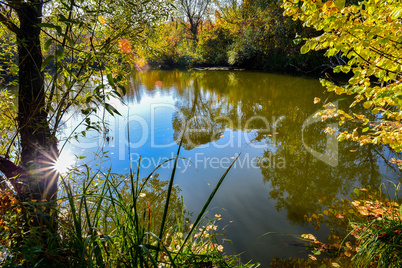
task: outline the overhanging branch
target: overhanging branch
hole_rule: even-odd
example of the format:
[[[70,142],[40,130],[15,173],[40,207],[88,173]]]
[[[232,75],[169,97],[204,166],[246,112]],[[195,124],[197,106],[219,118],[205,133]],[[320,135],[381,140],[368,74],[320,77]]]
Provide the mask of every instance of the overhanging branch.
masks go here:
[[[0,12],[0,22],[5,25],[8,29],[16,34],[17,34],[21,31],[20,30],[15,24],[2,14]]]
[[[2,172],[7,178],[11,178],[24,173],[24,170],[20,167],[16,165],[12,162],[7,159],[0,156],[0,172]]]

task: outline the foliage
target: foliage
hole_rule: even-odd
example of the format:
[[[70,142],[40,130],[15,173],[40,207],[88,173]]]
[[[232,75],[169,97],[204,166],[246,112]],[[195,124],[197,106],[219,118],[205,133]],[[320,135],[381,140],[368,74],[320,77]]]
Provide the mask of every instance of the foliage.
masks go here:
[[[292,1],[284,0],[285,13],[295,19],[303,21],[305,27],[313,27],[323,33],[319,36],[307,39],[301,50],[302,54],[314,50],[325,49],[328,57],[338,55],[342,57],[341,63],[333,71],[350,74],[351,77],[346,85],[340,85],[328,80],[322,80],[322,84],[327,87],[328,91],[333,91],[337,94],[355,94],[355,100],[351,106],[359,104],[377,116],[373,121],[362,114],[349,114],[344,111],[340,110],[335,114],[340,120],[340,125],[349,120],[360,124],[352,131],[346,131],[338,135],[339,140],[349,139],[358,142],[362,145],[371,143],[388,145],[396,151],[402,151],[402,139],[400,122],[402,117],[400,107],[402,103],[400,98],[401,92],[401,40],[400,33],[402,29],[400,22],[402,14],[402,3],[398,1],[384,1],[372,0],[362,1],[358,4],[345,6],[345,1],[328,1],[324,3],[320,1]]]
[[[18,70],[18,66],[16,60],[16,56],[17,48],[15,44],[15,37],[7,32],[4,28],[0,28],[0,43],[2,44],[0,48],[0,86],[15,85],[16,81],[13,80],[17,75]]]
[[[46,13],[34,26],[39,29],[40,43],[38,47],[40,66],[28,66],[28,70],[36,72],[33,76],[45,77],[46,83],[39,87],[43,92],[44,98],[38,105],[44,105],[37,111],[43,111],[45,119],[50,126],[48,136],[53,136],[65,121],[65,115],[73,110],[79,111],[88,116],[84,123],[88,129],[97,127],[90,114],[95,114],[99,107],[112,114],[118,114],[117,110],[107,102],[111,97],[120,97],[125,94],[124,81],[124,75],[131,71],[131,67],[143,68],[141,50],[134,47],[130,51],[120,46],[123,39],[130,43],[143,43],[143,32],[146,27],[150,27],[158,20],[165,17],[171,8],[159,1],[98,1],[90,4],[83,1],[55,1],[46,2],[37,6],[40,13]],[[0,3],[0,22],[5,25],[0,30],[1,47],[0,52],[0,84],[4,85],[13,77],[20,75],[21,69],[23,56],[17,54],[17,47],[24,42],[16,42],[18,36],[20,15],[18,5],[28,8],[32,5],[36,7],[34,2],[27,4],[20,3],[15,6],[11,0]],[[8,139],[2,140],[2,151],[13,148],[4,158],[12,156],[11,161],[24,165],[26,163],[18,163],[18,157],[26,158],[19,147],[13,147],[14,138],[24,147],[21,142],[21,129],[14,128],[8,132]],[[57,157],[57,149],[52,148],[51,157],[47,156],[47,162],[54,162]],[[2,92],[2,106],[9,104],[9,97],[4,98]],[[19,110],[23,109],[22,104],[28,102],[20,100]],[[0,124],[7,119],[5,114]],[[23,126],[28,125],[21,122],[17,123]],[[22,116],[17,118],[22,121]],[[19,98],[23,98],[21,92]],[[20,49],[18,53],[24,50]]]
[[[112,98],[125,95],[124,74],[131,71],[132,66],[143,68],[140,53],[132,48],[128,39],[139,42],[143,29],[169,13],[164,1],[99,1],[90,3],[86,1],[12,1],[0,2],[0,40],[5,41],[0,52],[0,73],[3,79],[10,75],[18,74],[18,92],[11,91],[16,96],[14,104],[7,91],[1,91],[1,106],[5,112],[0,118],[0,126],[4,127],[2,134],[0,162],[0,171],[6,176],[7,184],[2,181],[1,188],[12,189],[19,203],[23,207],[17,234],[16,242],[9,245],[14,257],[19,259],[21,255],[31,254],[33,249],[46,257],[53,250],[63,249],[56,238],[57,226],[57,218],[56,203],[58,187],[58,174],[53,167],[59,156],[57,135],[62,125],[66,123],[69,113],[80,112],[87,117],[76,125],[83,124],[86,128],[81,134],[90,129],[102,130],[98,119],[107,112],[113,115],[120,113],[108,102]],[[25,258],[28,262],[42,265],[39,260]],[[4,72],[3,65],[8,65],[8,73]],[[18,59],[18,67],[15,62],[15,55]],[[56,258],[52,265],[56,265],[58,259]]]
[[[354,95],[354,101],[351,106],[360,105],[371,112],[374,116],[366,116],[362,114],[349,114],[343,110],[338,110],[329,104],[325,112],[320,114],[323,120],[334,117],[338,118],[341,127],[347,120],[355,125],[353,131],[338,132],[338,141],[347,139],[364,144],[378,144],[387,145],[396,151],[401,151],[400,132],[400,105],[401,69],[400,58],[401,47],[399,31],[401,31],[400,20],[402,8],[400,1],[387,2],[374,0],[360,1],[328,1],[296,1],[284,0],[285,13],[294,19],[303,21],[305,27],[312,27],[321,32],[319,36],[307,39],[301,50],[302,54],[314,50],[326,49],[326,57],[337,57],[338,63],[333,72],[349,74],[349,81],[344,85],[332,80],[320,80],[327,90],[339,94]],[[394,201],[387,199],[375,192],[369,192],[364,198],[360,195],[368,191],[365,189],[355,189],[357,197],[352,203],[347,200],[338,201],[323,213],[330,219],[328,223],[332,226],[341,227],[340,223],[346,227],[352,228],[349,234],[336,235],[343,240],[331,245],[337,247],[339,256],[353,257],[352,263],[360,267],[388,267],[392,264],[399,268],[401,260],[398,254],[401,246],[400,237],[401,230],[400,221],[400,203],[396,197]],[[318,228],[324,215],[306,218]],[[313,244],[323,245],[315,239],[312,235]],[[321,250],[317,245],[315,252],[322,254]],[[390,162],[400,164],[399,160],[394,159]],[[398,185],[396,192],[400,191]],[[345,225],[349,220],[351,224]]]
[[[203,64],[222,65],[226,65],[228,60],[227,55],[227,51],[231,44],[233,39],[233,37],[228,29],[222,27],[218,24],[216,25],[210,24],[205,26],[202,32],[200,33],[197,48],[197,53],[200,57],[201,61],[199,63]]]
[[[325,267],[343,267],[347,266],[360,267],[400,267],[402,260],[399,253],[402,245],[402,226],[400,222],[402,205],[398,196],[400,185],[395,186],[395,196],[391,198],[388,194],[384,194],[379,191],[368,188],[356,188],[351,196],[351,202],[347,199],[339,199],[327,200],[323,198],[319,201],[328,207],[322,214],[305,217],[317,230],[323,222],[330,227],[331,234],[324,243],[319,241],[313,234],[303,234],[302,236],[306,241],[310,242],[309,247],[313,253],[309,255],[309,259],[292,259],[286,260],[275,258],[273,263],[274,267],[303,267],[300,265],[310,265],[314,267],[320,266]]]
[[[215,1],[214,7],[211,6],[208,15],[213,13],[213,17],[205,14],[197,23],[197,28],[186,19],[180,14],[186,11],[183,7],[179,7],[178,13],[172,17],[172,21],[160,23],[157,28],[147,32],[150,38],[146,58],[155,66],[168,68],[177,67],[210,66],[225,66],[232,65],[238,67],[244,67],[252,69],[277,70],[281,71],[290,70],[305,70],[310,71],[316,68],[320,68],[326,62],[321,53],[302,55],[298,52],[301,46],[298,42],[294,44],[293,40],[297,34],[304,37],[311,36],[314,31],[303,28],[299,22],[294,22],[289,18],[282,15],[283,11],[278,1],[258,1],[252,2],[248,1],[240,2]],[[184,3],[192,3],[192,0]]]
[[[0,90],[0,110],[2,111],[0,115],[0,127],[1,131],[0,138],[0,149],[1,154],[6,155],[10,155],[10,151],[14,151],[15,143],[14,141],[15,137],[13,137],[16,130],[16,114],[15,97],[12,93],[7,90]],[[12,141],[10,144],[10,140]]]
[[[191,65],[195,61],[194,48],[194,41],[187,37],[187,24],[178,21],[164,23],[157,26],[147,33],[148,37],[149,37],[146,58],[152,65],[163,68],[167,68],[175,66],[178,67],[186,67]]]
[[[21,209],[26,209],[13,196],[11,192],[1,191],[0,202],[0,229],[2,236],[2,252],[6,254],[1,264],[5,267],[109,267],[192,267],[218,265],[222,267],[232,267],[240,263],[238,256],[222,256],[223,246],[219,244],[216,222],[221,219],[220,215],[205,224],[203,215],[230,168],[224,173],[192,226],[189,222],[188,215],[179,196],[180,189],[173,185],[178,156],[176,157],[175,162],[170,181],[162,181],[158,179],[157,168],[145,178],[140,181],[140,169],[125,176],[111,173],[110,169],[95,171],[86,165],[73,168],[67,176],[61,176],[64,197],[58,200],[59,206],[58,232],[51,232],[51,240],[41,241],[34,227],[29,232],[15,236],[14,234],[25,230],[19,226],[27,221],[19,221]],[[31,239],[39,239],[39,243],[31,243]],[[10,245],[17,242],[18,247]],[[252,267],[250,264],[243,267]]]

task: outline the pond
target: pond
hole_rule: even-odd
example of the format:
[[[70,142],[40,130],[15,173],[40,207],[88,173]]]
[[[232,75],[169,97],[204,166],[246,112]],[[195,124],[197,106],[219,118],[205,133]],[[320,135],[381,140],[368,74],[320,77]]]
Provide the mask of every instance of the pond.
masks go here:
[[[103,151],[110,159],[101,164],[106,167],[111,165],[114,172],[128,173],[130,164],[136,169],[141,155],[141,177],[145,177],[160,163],[175,156],[184,128],[185,130],[175,183],[180,189],[187,209],[196,216],[219,179],[235,158],[239,157],[210,205],[208,216],[222,214],[222,220],[218,222],[227,240],[224,244],[226,253],[242,253],[242,262],[260,262],[263,267],[268,267],[273,257],[307,257],[299,235],[312,232],[320,239],[325,239],[329,229],[323,226],[318,232],[304,220],[304,216],[322,212],[323,208],[318,199],[324,197],[330,198],[348,196],[354,187],[365,186],[379,187],[382,182],[398,182],[401,174],[396,167],[387,161],[391,154],[386,148],[371,146],[361,147],[357,144],[349,142],[338,143],[335,137],[324,132],[327,126],[337,127],[336,122],[325,122],[315,119],[314,114],[322,109],[323,102],[331,101],[339,107],[347,109],[353,97],[343,97],[327,93],[316,78],[305,78],[247,71],[150,71],[132,74],[124,102],[111,99],[111,103],[123,116],[106,117],[107,125],[103,134],[87,133],[86,137],[78,142],[70,142],[62,152],[62,158],[72,154],[89,156]],[[167,162],[158,171],[160,179],[169,180],[173,163]],[[314,105],[314,97],[319,97],[323,101]],[[67,121],[65,133],[72,132]]]

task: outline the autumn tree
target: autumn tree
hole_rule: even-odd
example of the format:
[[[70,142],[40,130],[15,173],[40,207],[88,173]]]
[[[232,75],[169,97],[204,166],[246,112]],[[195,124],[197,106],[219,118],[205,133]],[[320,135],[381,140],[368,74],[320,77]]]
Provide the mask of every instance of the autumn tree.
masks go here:
[[[58,174],[54,167],[59,155],[57,133],[65,120],[65,115],[72,110],[84,113],[85,121],[81,122],[88,128],[101,130],[100,125],[92,121],[90,115],[103,110],[113,114],[118,114],[117,110],[107,103],[108,98],[121,96],[126,92],[122,82],[124,70],[130,71],[130,65],[124,62],[136,63],[139,55],[127,39],[139,42],[144,28],[151,25],[170,9],[163,9],[161,1],[98,1],[68,0],[53,1],[33,0],[29,1],[7,0],[0,2],[0,19],[2,38],[6,35],[10,43],[1,45],[2,47],[17,46],[16,53],[18,60],[17,74],[18,78],[17,111],[13,110],[12,94],[2,90],[0,107],[5,107],[4,113],[0,117],[0,125],[10,132],[2,132],[0,170],[4,176],[2,186],[12,188],[18,200],[42,204],[45,208],[45,214],[49,215],[57,197],[58,183]],[[43,213],[35,213],[35,225],[41,225]]]
[[[387,145],[397,151],[402,151],[402,114],[401,110],[402,100],[402,40],[401,33],[402,1],[388,1],[370,0],[362,1],[357,4],[346,4],[343,0],[331,1],[310,1],[284,0],[285,14],[290,16],[294,19],[303,21],[306,27],[313,27],[322,33],[314,38],[307,39],[301,50],[302,54],[314,50],[325,49],[328,57],[338,55],[343,59],[339,66],[334,68],[334,72],[350,74],[350,78],[347,83],[343,85],[326,80],[322,80],[322,84],[330,91],[340,94],[354,95],[355,100],[351,106],[361,105],[377,116],[372,121],[362,114],[350,114],[339,109],[335,115],[340,119],[340,126],[347,121],[357,122],[359,126],[350,131],[339,133],[338,140],[349,139],[363,144],[382,144]]]
[[[211,3],[211,0],[179,0],[179,9],[180,11],[183,15],[186,21],[189,23],[190,27],[189,29],[194,40],[197,40],[198,30],[205,18],[208,14],[208,9]]]

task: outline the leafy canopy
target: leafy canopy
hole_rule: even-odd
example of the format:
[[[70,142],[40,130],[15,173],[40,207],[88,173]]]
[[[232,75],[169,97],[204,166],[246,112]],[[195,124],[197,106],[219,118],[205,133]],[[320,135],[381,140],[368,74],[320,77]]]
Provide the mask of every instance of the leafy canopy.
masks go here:
[[[43,72],[46,79],[44,89],[46,96],[46,102],[45,107],[52,132],[55,134],[65,122],[69,113],[74,112],[81,112],[84,116],[83,124],[87,127],[82,133],[89,129],[103,130],[95,118],[101,118],[102,110],[114,114],[120,114],[109,102],[110,98],[119,97],[125,94],[125,86],[124,75],[131,71],[131,67],[137,65],[143,65],[139,51],[140,46],[146,46],[146,40],[144,36],[145,29],[152,27],[160,20],[166,18],[171,8],[169,1],[151,0],[126,1],[122,0],[91,1],[77,0],[57,0],[47,1],[40,5],[43,1],[29,1],[26,5],[41,6],[42,17],[41,22],[36,26],[41,28],[40,38],[43,61],[41,66],[31,66]],[[20,22],[17,14],[20,1],[0,1],[0,40],[4,41],[0,46],[0,88],[8,85],[18,74],[17,45],[16,37],[19,31]],[[7,134],[9,138],[1,142],[0,154],[8,154],[9,148],[15,148],[14,154],[18,155],[18,148],[11,147],[14,135],[18,138],[17,128],[7,129],[11,131]],[[12,120],[16,115],[16,107],[13,115],[8,113],[0,116],[0,126],[14,124]],[[0,96],[0,107],[9,105],[8,93],[2,89]],[[71,137],[79,137],[78,133],[72,133]],[[16,81],[11,82],[16,85]]]
[[[327,87],[328,91],[333,91],[337,94],[355,94],[355,100],[351,106],[361,103],[366,108],[376,115],[374,120],[370,120],[367,116],[360,114],[349,114],[339,109],[335,115],[339,117],[341,126],[348,119],[359,123],[359,127],[354,129],[352,133],[345,131],[338,136],[338,140],[349,139],[360,142],[361,145],[370,143],[388,145],[397,151],[402,151],[402,130],[401,126],[402,112],[400,108],[402,104],[402,86],[401,82],[402,62],[402,4],[400,0],[394,1],[366,0],[355,5],[345,6],[345,0],[328,1],[324,3],[320,0],[284,0],[285,14],[303,22],[305,27],[313,27],[322,33],[318,36],[307,40],[301,50],[302,54],[314,50],[326,49],[326,56],[340,55],[345,62],[335,68],[333,72],[340,72],[353,74],[346,85],[339,85],[327,80],[321,80],[322,84]]]

